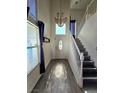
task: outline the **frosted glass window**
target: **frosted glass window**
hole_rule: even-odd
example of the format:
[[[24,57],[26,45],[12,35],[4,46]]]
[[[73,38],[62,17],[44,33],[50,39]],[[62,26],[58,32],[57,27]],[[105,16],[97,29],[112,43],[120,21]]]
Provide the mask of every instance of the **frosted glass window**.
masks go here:
[[[59,50],[62,50],[63,44],[62,45],[62,40],[60,40],[59,43]]]
[[[38,63],[38,53],[37,48],[28,48],[27,51],[27,72],[29,73],[33,70],[31,69],[35,69],[34,68]]]
[[[56,23],[56,35],[65,35],[66,33],[66,25],[65,24],[61,27],[59,27]]]
[[[37,35],[38,29],[31,24],[29,22],[27,25],[27,46],[32,46],[37,44]]]

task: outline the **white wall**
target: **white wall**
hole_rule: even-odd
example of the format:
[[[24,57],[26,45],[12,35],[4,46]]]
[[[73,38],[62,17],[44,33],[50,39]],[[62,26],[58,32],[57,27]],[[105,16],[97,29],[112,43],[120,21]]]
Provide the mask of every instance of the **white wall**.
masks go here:
[[[95,61],[95,65],[97,66],[97,49],[96,51],[97,45],[97,14],[95,14],[91,16],[85,23],[83,27],[80,32],[78,37],[79,37],[82,43],[88,52],[91,57],[91,59]]]
[[[27,93],[30,93],[34,87],[40,77],[40,74],[39,69],[40,71],[39,67],[40,69],[39,64],[40,60],[39,57],[39,53],[40,55],[39,50],[39,46],[40,48],[39,43],[39,32],[37,31],[39,31],[37,26],[36,26],[28,21],[27,24],[27,35],[28,33],[27,37],[28,43],[27,43],[29,48],[29,45],[31,48],[31,46],[36,44],[38,47],[36,47],[38,50],[38,54],[33,58],[35,58],[34,62],[31,58],[31,61],[29,56],[29,58],[27,58],[28,64],[27,62],[28,68],[27,69],[28,73],[27,78]],[[29,62],[32,61],[33,61],[33,62]],[[31,44],[33,45],[30,45]]]
[[[35,86],[41,75],[40,74],[40,68],[39,70],[40,66],[39,64],[38,64],[33,71],[29,74],[28,73],[27,80],[27,93],[31,93],[32,90]]]
[[[62,39],[63,37],[61,36],[56,36],[55,33],[55,21],[56,13],[59,12],[60,6],[59,0],[51,0],[51,44],[52,54],[52,58],[56,58],[56,55],[58,50],[55,48],[59,48],[55,46],[58,45],[57,41],[58,39]],[[70,15],[69,6],[70,8],[69,4],[70,6],[70,0],[62,0],[62,10],[64,13],[64,17],[67,17],[66,28],[66,35],[65,35],[63,40],[63,44],[65,45],[63,48],[62,52],[64,53],[64,58],[68,58],[68,48],[69,46],[68,41],[69,43],[68,39],[69,35],[68,37],[69,27],[69,23],[70,19],[69,21]]]
[[[83,86],[82,75],[82,70],[81,65],[79,65],[77,64],[81,62],[80,59],[80,58],[75,45],[74,42],[73,38],[72,40],[72,36],[70,33],[69,40],[70,40],[69,45],[69,58],[68,58],[70,66],[75,77],[76,81],[80,88],[84,87]]]
[[[70,12],[71,20],[76,20],[76,26],[77,24],[76,31],[78,30],[78,27],[80,23],[82,16],[84,13],[85,12],[80,9],[71,9]]]
[[[90,2],[86,7],[86,9],[82,16],[79,26],[78,25],[77,35],[80,33],[81,29],[85,22],[86,21],[91,17],[89,16],[91,16],[97,12],[97,0],[91,0]]]
[[[38,20],[40,20],[44,22],[45,24],[45,31],[44,36],[50,38],[50,32],[51,34],[50,30],[51,32],[50,27],[50,0],[37,0],[38,12]],[[39,72],[40,68],[39,63],[36,68],[27,76],[27,93],[30,93],[34,87],[40,77],[40,70]],[[49,63],[51,59],[51,56],[50,43],[44,43],[43,47],[44,49],[45,64],[45,66],[46,68]]]
[[[50,35],[51,35],[51,31],[50,18],[50,0],[37,0],[38,2],[37,1],[38,7],[38,20],[39,20],[43,21],[45,25],[45,29],[44,36],[50,38],[51,38]],[[50,44],[52,43],[44,43],[43,46],[44,52],[45,62],[45,66],[46,68],[49,63],[51,59],[51,51],[50,47],[51,49]]]

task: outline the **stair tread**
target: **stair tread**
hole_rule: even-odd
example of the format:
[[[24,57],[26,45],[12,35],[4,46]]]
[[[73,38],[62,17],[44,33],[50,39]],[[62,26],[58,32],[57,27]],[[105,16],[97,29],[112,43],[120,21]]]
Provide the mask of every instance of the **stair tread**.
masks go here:
[[[85,68],[85,67],[82,69],[97,69],[96,67],[90,68],[92,67],[88,68]]]
[[[93,79],[97,79],[97,77],[83,77],[83,80],[90,79],[90,80]]]
[[[83,64],[83,68],[94,68],[96,66],[92,65],[88,65],[90,66],[84,65]]]
[[[83,68],[84,72],[85,70],[89,71],[94,70],[92,71],[96,70],[95,71],[98,69],[95,67],[91,67],[93,68]]]
[[[84,52],[85,50],[85,49],[81,42],[77,37],[75,40],[78,47],[80,51],[80,52]]]
[[[89,61],[83,61],[84,63],[87,62],[92,62],[90,63],[95,62],[91,60]]]
[[[95,67],[94,62],[83,62],[83,67],[87,67],[92,68],[90,67]]]
[[[87,67],[89,68],[85,68],[81,69],[83,70],[83,72],[82,76],[85,77],[97,77],[97,68],[93,67],[91,68]]]

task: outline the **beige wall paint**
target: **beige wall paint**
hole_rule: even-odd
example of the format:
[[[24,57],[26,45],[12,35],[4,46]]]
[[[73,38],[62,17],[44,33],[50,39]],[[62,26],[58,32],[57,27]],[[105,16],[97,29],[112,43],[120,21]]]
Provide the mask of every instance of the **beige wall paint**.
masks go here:
[[[51,36],[51,32],[50,17],[50,0],[39,0],[37,1],[38,9],[38,20],[39,20],[43,21],[45,25],[45,29],[43,30],[45,30],[44,35],[46,37],[51,38],[50,34]],[[49,63],[51,59],[51,43],[44,43],[43,46],[44,52],[45,62],[45,66],[46,68]]]
[[[56,52],[55,45],[58,45],[55,43],[55,39],[56,39],[59,37],[56,38],[55,33],[55,22],[54,18],[56,17],[56,14],[59,10],[60,5],[59,7],[60,3],[59,5],[59,0],[51,0],[51,44],[52,54],[52,58],[55,58]],[[70,0],[62,0],[62,11],[64,12],[64,16],[67,17],[66,28],[66,37],[64,37],[64,41],[63,42],[65,43],[65,47],[66,47],[64,50],[65,56],[64,54],[65,58],[68,58],[68,46],[69,48],[68,44],[69,46],[68,41],[69,43],[68,38],[69,26],[70,10],[69,12],[70,4]]]

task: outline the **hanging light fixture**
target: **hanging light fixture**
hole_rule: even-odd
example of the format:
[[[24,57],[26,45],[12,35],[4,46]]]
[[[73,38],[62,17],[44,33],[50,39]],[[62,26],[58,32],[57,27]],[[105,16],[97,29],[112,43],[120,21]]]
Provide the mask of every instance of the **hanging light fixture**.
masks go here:
[[[59,25],[57,26],[62,27],[67,20],[67,17],[63,17],[64,14],[61,10],[61,0],[60,1],[60,10],[61,11],[57,12],[57,16],[55,18],[55,22]]]

